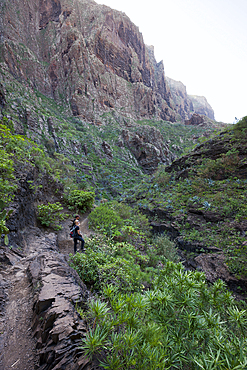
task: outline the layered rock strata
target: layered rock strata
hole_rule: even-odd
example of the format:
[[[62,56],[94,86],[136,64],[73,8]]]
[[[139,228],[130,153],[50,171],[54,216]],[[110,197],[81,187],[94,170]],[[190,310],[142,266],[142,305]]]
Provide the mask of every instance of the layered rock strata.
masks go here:
[[[29,277],[34,290],[36,293],[34,299],[34,313],[32,327],[34,336],[37,340],[36,347],[40,361],[40,370],[60,369],[64,368],[72,370],[89,369],[89,360],[84,357],[80,348],[81,342],[81,338],[85,336],[86,330],[86,326],[80,317],[75,308],[85,302],[88,297],[88,292],[85,286],[80,280],[75,271],[70,268],[65,260],[63,255],[59,255],[55,248],[49,243],[43,240],[42,249],[38,255],[31,258],[28,268]]]
[[[3,20],[1,58],[2,68],[10,71],[13,76],[24,84],[28,84],[42,93],[59,101],[67,104],[74,116],[78,116],[92,122],[99,120],[101,113],[115,109],[128,116],[149,118],[154,117],[175,122],[177,114],[174,110],[174,105],[169,87],[165,79],[163,63],[156,63],[153,48],[145,46],[142,35],[139,30],[124,13],[97,4],[91,0],[53,0],[39,1],[31,0],[27,2],[5,0],[5,6],[1,10]]]

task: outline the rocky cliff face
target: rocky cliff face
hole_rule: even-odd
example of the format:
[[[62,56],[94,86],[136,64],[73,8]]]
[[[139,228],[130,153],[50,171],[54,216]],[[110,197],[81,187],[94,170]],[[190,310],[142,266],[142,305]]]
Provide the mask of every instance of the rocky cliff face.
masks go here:
[[[93,0],[50,0],[40,1],[31,0],[27,2],[6,0],[1,9],[3,24],[2,34],[1,61],[3,69],[10,72],[19,81],[64,104],[66,103],[74,116],[79,116],[91,122],[100,121],[100,115],[104,112],[114,109],[134,118],[143,117],[147,118],[154,117],[174,122],[177,116],[169,87],[164,76],[163,62],[157,63],[154,56],[153,48],[145,46],[142,35],[139,30],[124,13],[113,10],[108,7],[96,4]]]
[[[207,116],[209,118],[214,120],[214,112],[212,108],[207,101],[208,100],[204,97],[203,96],[189,95],[189,97],[192,102],[194,110],[195,113]]]
[[[214,112],[212,108],[207,101],[205,97],[201,96],[188,95],[186,90],[186,86],[182,82],[174,80],[168,77],[165,77],[168,83],[171,90],[173,100],[176,107],[176,110],[179,114],[183,120],[189,120],[194,113],[206,116],[214,121]]]

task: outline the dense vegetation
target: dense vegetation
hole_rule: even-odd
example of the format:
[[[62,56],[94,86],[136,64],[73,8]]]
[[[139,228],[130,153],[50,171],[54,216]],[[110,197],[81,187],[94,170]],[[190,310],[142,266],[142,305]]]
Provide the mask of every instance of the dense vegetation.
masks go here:
[[[146,178],[134,157],[126,147],[118,145],[122,130],[127,128],[131,132],[137,132],[139,127],[152,126],[159,129],[169,147],[177,156],[191,149],[194,144],[206,138],[202,135],[214,134],[215,128],[206,127],[186,126],[181,123],[174,123],[152,120],[141,120],[136,123],[116,112],[103,113],[100,118],[101,123],[88,123],[81,119],[70,115],[69,108],[64,100],[64,105],[56,103],[54,99],[49,98],[38,91],[29,88],[20,83],[7,72],[1,70],[4,90],[6,94],[6,105],[1,114],[10,117],[13,122],[18,122],[17,129],[34,141],[50,157],[57,155],[64,155],[69,164],[73,164],[76,169],[75,176],[79,189],[94,190],[97,196],[109,199],[121,198],[122,193]],[[108,143],[112,151],[112,158],[107,157],[102,149],[103,140]]]
[[[89,330],[83,341],[82,348],[89,358],[98,358],[103,369],[202,369],[207,370],[244,369],[247,365],[247,348],[246,344],[247,312],[236,302],[221,280],[209,287],[203,273],[185,271],[181,263],[172,262],[177,260],[175,245],[165,235],[153,237],[146,226],[145,216],[123,204],[114,202],[96,208],[90,215],[91,226],[102,233],[94,236],[86,241],[87,248],[84,254],[71,255],[71,264],[95,295],[86,309],[77,308],[82,317],[87,320]]]
[[[7,211],[8,207],[15,196],[15,192],[18,188],[19,182],[23,175],[36,170],[37,174],[34,180],[27,180],[30,192],[35,194],[38,190],[42,190],[42,179],[46,174],[51,184],[55,183],[58,188],[66,185],[67,189],[64,196],[69,196],[71,189],[76,188],[73,179],[75,171],[74,167],[69,164],[67,158],[63,155],[58,153],[54,153],[53,158],[49,157],[45,151],[34,142],[23,135],[17,135],[13,133],[13,122],[4,116],[0,122],[0,189],[1,207],[2,211],[0,215],[0,230],[1,234],[5,234],[5,243],[8,244],[8,240],[7,235],[9,231],[6,225],[6,218],[11,214],[11,210]],[[37,214],[43,225],[48,226],[54,226],[55,230],[59,228],[57,221],[64,219],[65,215],[59,212],[64,209],[60,203],[49,204],[41,204],[37,206]]]
[[[42,180],[46,175],[62,194],[57,202],[37,205],[37,215],[43,225],[59,229],[59,221],[67,216],[63,213],[64,205],[74,212],[91,210],[96,195],[96,203],[105,198],[112,201],[97,206],[90,214],[90,226],[95,229],[95,235],[86,240],[86,253],[71,256],[71,264],[95,295],[86,308],[77,307],[81,315],[87,320],[88,332],[81,346],[87,356],[98,359],[103,369],[143,369],[238,370],[247,368],[246,338],[247,320],[245,305],[235,302],[221,280],[209,286],[203,273],[185,271],[179,260],[175,244],[166,234],[155,236],[151,234],[147,215],[157,222],[163,220],[186,242],[196,246],[199,252],[207,247],[217,247],[226,254],[228,267],[240,278],[246,276],[246,237],[244,233],[246,221],[246,176],[242,174],[246,167],[246,156],[242,150],[246,148],[247,122],[246,117],[228,132],[210,140],[226,141],[227,150],[216,158],[207,157],[206,150],[194,159],[188,155],[186,164],[180,169],[169,170],[161,166],[153,176],[145,176],[128,149],[117,145],[122,128],[119,117],[111,113],[102,115],[102,125],[90,124],[69,116],[68,109],[37,92],[32,94],[15,80],[4,86],[7,92],[5,109],[0,125],[0,232],[7,235],[6,221],[8,209],[16,194],[23,174],[35,169],[36,175],[33,180],[28,180],[30,192],[35,193],[42,190]],[[158,128],[169,145],[178,155],[189,151],[203,133],[205,129],[164,122],[146,120],[137,122],[143,126],[148,125]],[[112,158],[108,158],[102,151],[103,140],[111,146]],[[19,135],[15,134],[14,126],[18,123],[23,132]],[[132,122],[127,122],[130,130],[136,129]],[[32,105],[32,122],[27,120]],[[205,149],[201,146],[194,149],[193,153]],[[190,215],[200,215],[197,220]]]
[[[152,179],[141,183],[134,189],[129,191],[125,199],[129,203],[136,204],[146,213],[155,213],[157,209],[173,226],[178,232],[184,241],[198,246],[198,250],[202,247],[216,247],[223,250],[227,258],[227,263],[231,271],[240,277],[247,276],[247,267],[246,252],[247,248],[245,234],[247,208],[246,204],[247,192],[247,180],[243,173],[246,165],[246,154],[241,156],[240,149],[245,152],[247,133],[247,120],[245,116],[231,131],[219,136],[217,140],[228,142],[226,152],[215,159],[209,159],[204,152],[192,163],[189,155],[182,172],[186,172],[185,178],[177,177],[177,171],[167,172],[166,168],[160,167]]]

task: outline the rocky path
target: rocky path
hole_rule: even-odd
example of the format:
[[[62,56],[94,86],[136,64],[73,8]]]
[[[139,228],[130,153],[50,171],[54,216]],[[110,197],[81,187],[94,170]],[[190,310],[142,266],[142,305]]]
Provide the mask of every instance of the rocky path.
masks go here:
[[[64,254],[67,259],[68,259],[70,253],[73,253],[74,249],[73,239],[69,238],[69,229],[73,221],[69,220],[65,220],[62,224],[62,230],[58,232],[58,243],[59,251]],[[85,237],[89,237],[91,233],[88,226],[88,219],[87,214],[86,214],[81,217],[80,222],[80,228],[83,238]],[[77,248],[79,251],[79,246]],[[86,249],[86,244],[85,247]]]
[[[86,326],[74,307],[78,304],[83,305],[88,298],[89,293],[74,271],[68,265],[69,253],[73,252],[73,240],[69,238],[69,229],[70,221],[66,220],[63,226],[63,230],[58,233],[45,233],[37,228],[28,229],[24,237],[26,244],[23,253],[5,248],[0,249],[0,259],[1,263],[0,272],[0,370],[7,370],[17,369],[22,370],[53,370],[63,369],[70,370],[91,369],[87,359],[83,358],[79,345],[82,337],[86,331]],[[81,220],[81,230],[84,236],[90,235],[87,224],[87,217]]]
[[[35,341],[32,335],[31,325],[33,312],[32,309],[32,304],[33,298],[31,286],[26,274],[26,268],[24,260],[20,259],[15,266],[7,268],[1,275],[1,281],[5,288],[5,311],[1,318],[0,331],[1,335],[0,344],[0,350],[1,354],[0,361],[0,369],[9,370],[15,369],[22,370],[33,370],[38,363],[38,358],[35,349]]]
[[[33,338],[31,328],[33,312],[33,294],[31,285],[27,275],[28,259],[18,251],[5,248],[1,255],[5,260],[8,265],[1,269],[0,278],[0,284],[2,292],[2,299],[0,331],[0,369],[9,370],[15,369],[22,370],[33,370],[38,363],[38,357],[35,350],[35,339]]]

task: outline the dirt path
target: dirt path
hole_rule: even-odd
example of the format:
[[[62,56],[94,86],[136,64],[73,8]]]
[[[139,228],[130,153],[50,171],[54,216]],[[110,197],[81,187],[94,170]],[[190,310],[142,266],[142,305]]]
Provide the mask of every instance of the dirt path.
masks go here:
[[[65,255],[67,261],[69,257],[69,253],[73,253],[73,241],[69,236],[69,228],[71,221],[67,220],[62,224],[63,228],[57,235],[50,239],[37,228],[33,229],[28,237],[27,244],[23,252],[26,254],[22,256],[9,249],[5,249],[1,257],[6,262],[0,265],[0,370],[32,370],[39,369],[39,359],[36,349],[36,339],[33,338],[31,329],[33,314],[33,299],[34,293],[27,275],[27,270],[31,260],[35,259],[42,251],[42,244],[47,247],[47,243],[51,245],[58,245],[60,253]],[[84,237],[90,235],[90,231],[88,228],[88,222],[87,215],[81,218],[81,223],[80,228]]]

